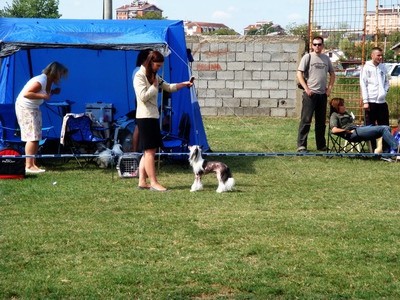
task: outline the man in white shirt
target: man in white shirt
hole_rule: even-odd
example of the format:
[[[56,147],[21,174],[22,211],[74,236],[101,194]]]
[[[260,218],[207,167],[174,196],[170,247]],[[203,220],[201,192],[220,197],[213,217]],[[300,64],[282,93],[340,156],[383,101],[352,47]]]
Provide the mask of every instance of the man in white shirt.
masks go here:
[[[389,112],[386,97],[389,87],[389,82],[386,68],[382,62],[383,60],[383,53],[382,49],[378,47],[373,47],[371,53],[371,60],[367,61],[363,67],[360,74],[360,84],[363,103],[363,107],[365,111],[365,125],[389,125]]]

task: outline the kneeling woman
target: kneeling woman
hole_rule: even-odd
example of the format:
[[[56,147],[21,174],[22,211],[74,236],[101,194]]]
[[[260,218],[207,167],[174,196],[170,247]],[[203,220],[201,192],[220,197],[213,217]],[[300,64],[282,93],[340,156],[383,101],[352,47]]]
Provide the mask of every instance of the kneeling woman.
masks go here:
[[[156,191],[166,191],[167,189],[159,183],[156,177],[155,162],[155,156],[157,149],[162,146],[162,139],[159,124],[159,113],[157,101],[158,91],[159,88],[171,93],[176,91],[184,87],[190,87],[194,84],[189,81],[174,84],[170,84],[164,81],[156,72],[163,66],[164,58],[160,52],[156,51],[151,51],[146,60],[134,76],[134,88],[136,95],[137,103],[136,118],[139,131],[139,148],[144,152],[139,164],[139,179],[138,186],[142,189],[150,189]],[[150,184],[146,183],[149,178]]]
[[[330,104],[333,111],[330,118],[330,126],[332,133],[344,137],[347,141],[353,142],[366,141],[376,139],[382,137],[384,141],[388,144],[391,150],[391,153],[397,153],[398,143],[394,138],[391,133],[390,127],[385,125],[368,126],[364,126],[356,125],[353,118],[347,111],[344,103],[344,99],[340,98],[334,98],[330,100]]]

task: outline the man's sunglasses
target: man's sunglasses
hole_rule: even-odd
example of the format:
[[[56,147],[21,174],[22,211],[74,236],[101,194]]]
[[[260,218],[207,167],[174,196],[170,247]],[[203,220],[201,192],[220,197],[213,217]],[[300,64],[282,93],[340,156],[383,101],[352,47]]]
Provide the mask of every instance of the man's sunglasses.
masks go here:
[[[322,46],[322,43],[313,43],[314,46]]]

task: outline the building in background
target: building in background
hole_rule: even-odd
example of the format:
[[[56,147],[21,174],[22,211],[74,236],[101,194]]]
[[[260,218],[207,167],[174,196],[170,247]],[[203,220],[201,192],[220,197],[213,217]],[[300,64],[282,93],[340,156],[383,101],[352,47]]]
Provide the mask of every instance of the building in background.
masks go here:
[[[376,11],[371,11],[367,12],[366,17],[366,35],[373,35],[377,33],[377,29],[381,34],[389,34],[400,30],[400,5],[394,6],[390,7],[378,7],[378,15]]]
[[[197,22],[189,21],[185,21],[184,24],[185,35],[195,35],[210,34],[216,31],[216,30],[225,29],[230,29],[230,28],[223,24],[219,23]]]
[[[152,14],[159,14],[160,18],[162,18],[162,14],[163,10],[160,9],[156,6],[147,2],[148,1],[143,1],[137,0],[128,5],[124,5],[116,9],[116,19],[120,19],[124,20],[129,19],[143,18],[147,14],[151,13]]]

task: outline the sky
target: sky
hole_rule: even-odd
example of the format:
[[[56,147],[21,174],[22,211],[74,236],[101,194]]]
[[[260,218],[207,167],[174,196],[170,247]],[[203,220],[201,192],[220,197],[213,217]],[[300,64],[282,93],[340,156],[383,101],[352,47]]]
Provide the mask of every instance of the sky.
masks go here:
[[[288,25],[294,23],[300,25],[308,22],[308,0],[250,0],[246,1],[232,0],[202,0],[198,1],[180,0],[148,0],[148,2],[163,10],[163,16],[171,20],[177,20],[205,22],[222,23],[243,35],[243,29],[247,26],[260,21],[271,21],[275,24],[280,24],[284,29]],[[59,13],[62,14],[62,19],[101,19],[103,15],[103,0],[59,0]],[[127,4],[132,3],[132,0],[113,0],[113,18],[115,18],[115,9]],[[12,3],[12,0],[6,0],[5,2]]]

